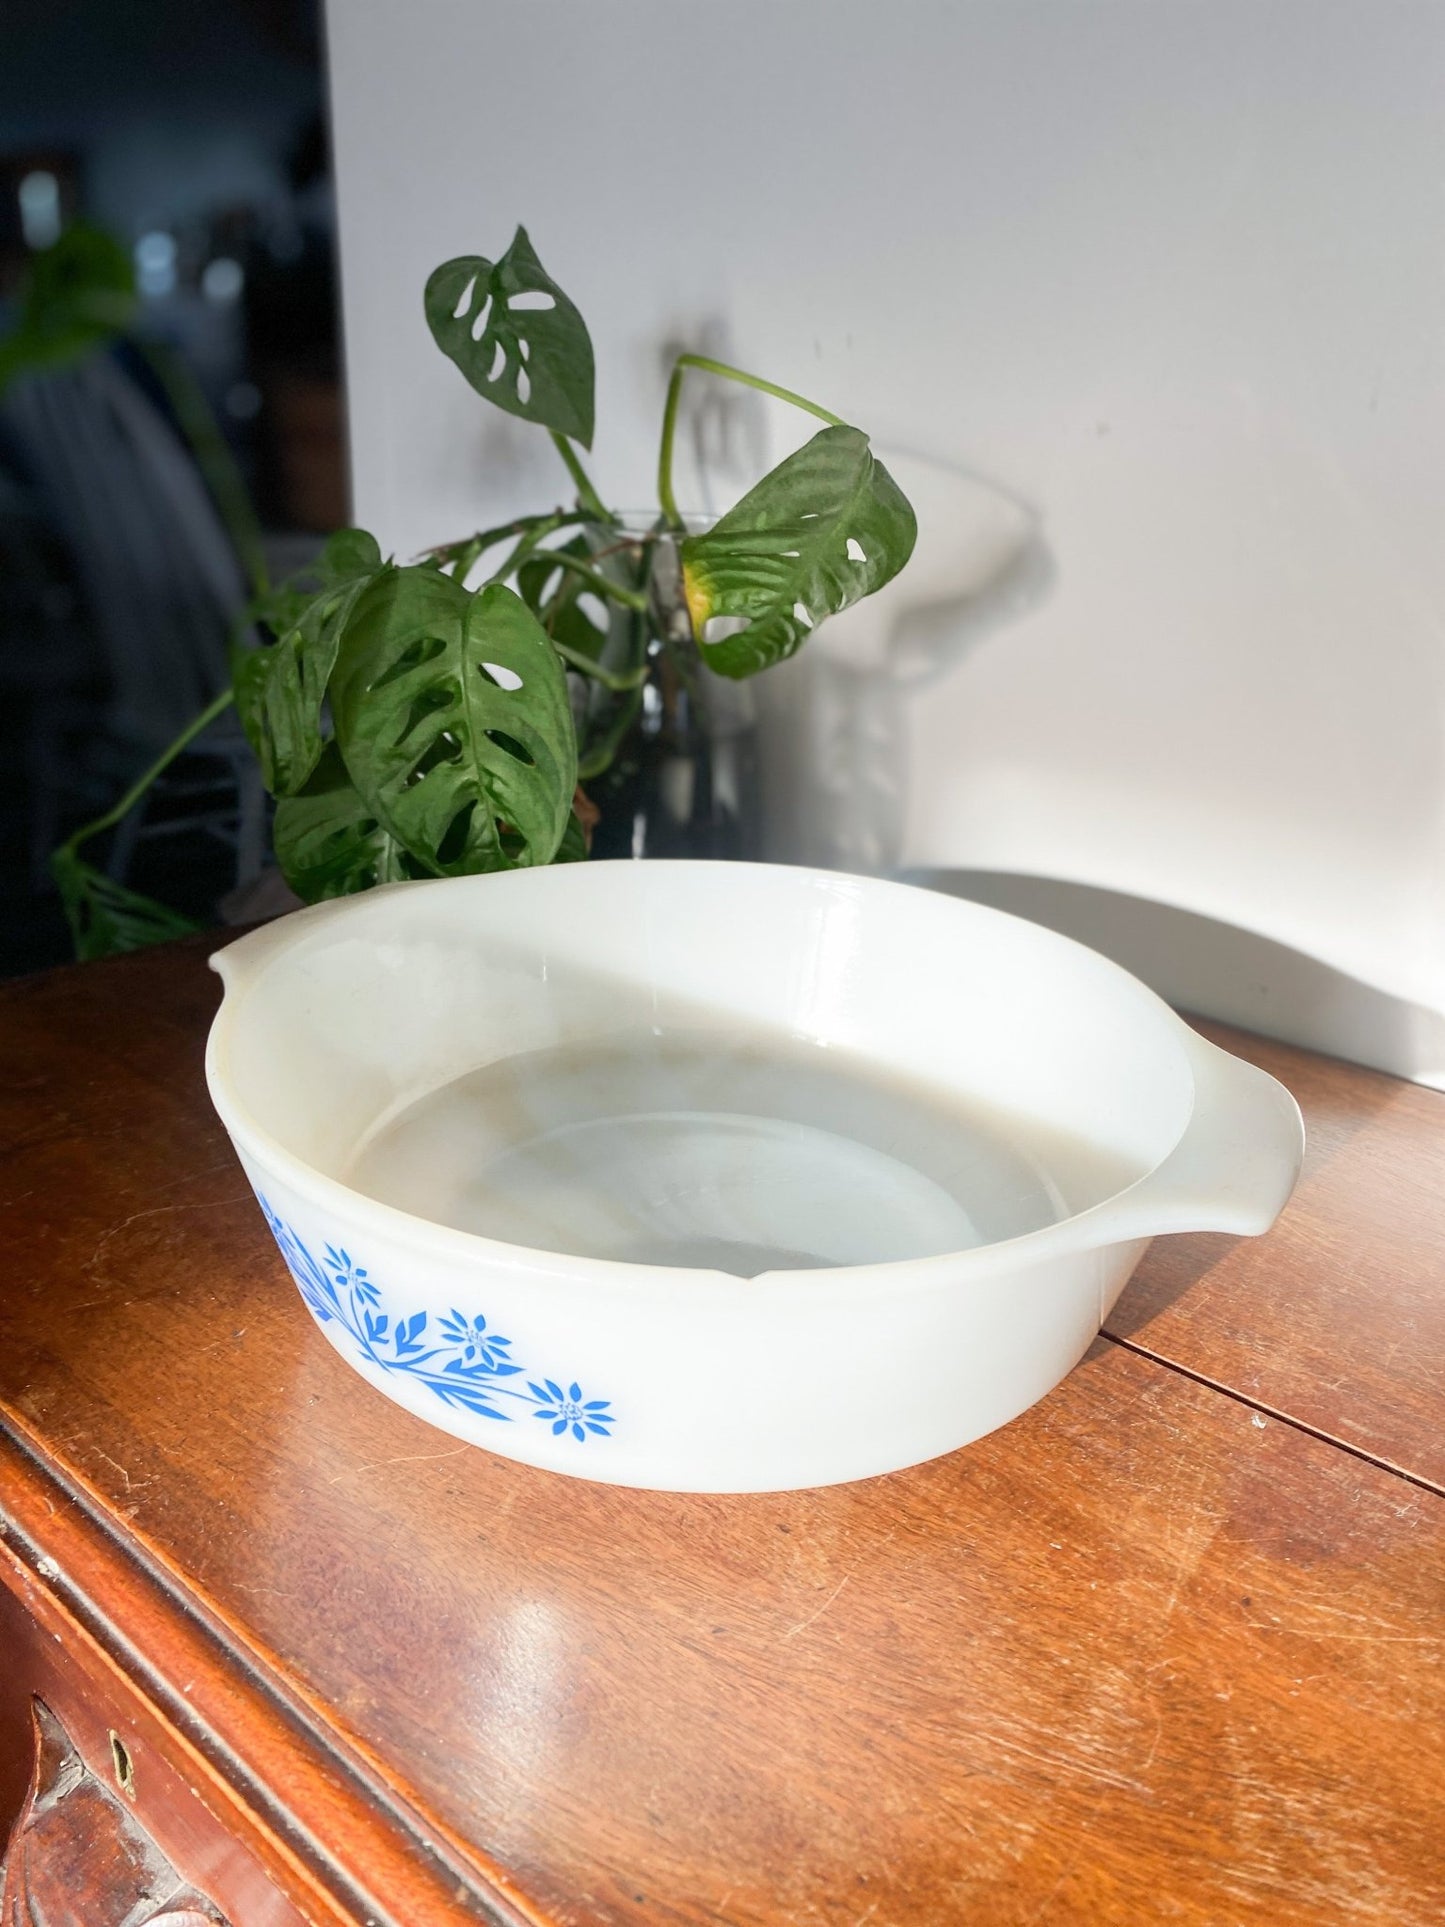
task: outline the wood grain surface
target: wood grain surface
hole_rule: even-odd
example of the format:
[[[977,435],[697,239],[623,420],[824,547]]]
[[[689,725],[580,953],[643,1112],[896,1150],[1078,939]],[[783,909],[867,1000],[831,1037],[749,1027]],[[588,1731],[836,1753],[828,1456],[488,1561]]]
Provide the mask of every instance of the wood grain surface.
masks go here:
[[[183,1665],[203,1668],[196,1748],[294,1814],[296,1858],[318,1889],[349,1879],[374,1916],[416,1927],[490,1917],[543,1923],[1378,1922],[1423,1927],[1445,1917],[1445,1501],[1357,1453],[1253,1406],[1390,1424],[1402,1382],[1424,1425],[1429,1376],[1396,1363],[1290,1376],[1288,1306],[1302,1323],[1351,1312],[1359,1349],[1392,1342],[1391,1266],[1373,1271],[1374,1341],[1330,1267],[1415,1236],[1415,1192],[1363,1202],[1388,1117],[1414,1142],[1412,1170],[1445,1152],[1445,1125],[1402,1086],[1290,1052],[1319,1151],[1334,1151],[1293,1211],[1317,1232],[1193,1245],[1194,1276],[1158,1272],[1159,1246],[1119,1324],[1131,1344],[1180,1350],[1173,1364],[1103,1339],[1054,1396],[993,1437],[938,1463],[884,1479],[813,1494],[674,1498],[578,1483],[513,1465],[434,1432],[365,1387],[310,1325],[203,1095],[199,1048],[218,994],[197,943],[15,985],[0,995],[0,1508],[26,1510],[20,1533],[33,1571],[53,1541],[61,1575],[149,1627],[155,1694],[181,1694]],[[1195,1296],[1215,1293],[1257,1378],[1233,1384],[1207,1317],[1190,1329]],[[1336,1216],[1329,1166],[1349,1168],[1365,1230]],[[1245,1249],[1254,1262],[1225,1292],[1214,1275]]]

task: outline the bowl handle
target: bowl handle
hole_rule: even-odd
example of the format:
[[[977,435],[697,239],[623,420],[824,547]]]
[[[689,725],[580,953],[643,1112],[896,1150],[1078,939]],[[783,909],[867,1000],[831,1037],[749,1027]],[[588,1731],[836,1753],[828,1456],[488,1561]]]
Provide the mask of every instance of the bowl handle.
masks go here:
[[[1179,1142],[1157,1168],[1102,1211],[1109,1222],[1109,1240],[1146,1237],[1176,1231],[1215,1231],[1258,1236],[1272,1227],[1290,1196],[1300,1172],[1306,1139],[1297,1101],[1275,1078],[1189,1031],[1186,1042],[1196,1084],[1193,1114]]]

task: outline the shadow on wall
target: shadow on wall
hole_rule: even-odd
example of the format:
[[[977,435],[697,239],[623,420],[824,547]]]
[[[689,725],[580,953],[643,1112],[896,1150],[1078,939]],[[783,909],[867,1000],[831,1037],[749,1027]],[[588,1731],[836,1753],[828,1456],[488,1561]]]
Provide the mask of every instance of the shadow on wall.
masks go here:
[[[996,487],[967,473],[885,450],[884,458],[918,509],[919,541],[909,569],[870,601],[831,619],[798,657],[772,674],[760,694],[770,858],[853,871],[894,874],[1016,914],[1072,937],[1111,957],[1180,1008],[1445,1089],[1445,1012],[1411,1002],[1281,942],[1197,912],[1107,888],[1042,876],[978,870],[905,870],[902,866],[911,777],[909,719],[929,689],[954,674],[977,649],[1044,603],[1057,576],[1037,515]]]
[[[1445,1090],[1445,1013],[1406,1001],[1277,941],[1200,914],[1104,888],[1036,876],[971,870],[911,871],[906,879],[1021,916],[1089,945],[1128,969],[1176,1007],[1388,1072]]]
[[[907,810],[910,757],[907,710],[932,686],[950,676],[997,631],[1020,620],[1051,594],[1056,572],[1035,511],[975,475],[885,448],[879,453],[913,503],[919,520],[914,555],[903,573],[874,597],[830,619],[795,659],[772,673],[760,692],[766,819],[773,827],[769,855],[779,859],[868,872],[889,870],[900,861]]]

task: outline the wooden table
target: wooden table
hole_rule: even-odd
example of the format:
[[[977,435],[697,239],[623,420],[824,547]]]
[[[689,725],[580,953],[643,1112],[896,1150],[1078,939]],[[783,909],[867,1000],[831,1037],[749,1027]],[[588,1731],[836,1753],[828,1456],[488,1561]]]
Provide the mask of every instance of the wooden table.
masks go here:
[[[377,1397],[331,1352],[289,1282],[203,1092],[200,1044],[219,992],[198,943],[15,983],[0,993],[0,1569],[0,1823],[26,1796],[33,1693],[48,1709],[34,1791],[9,1855],[10,1906],[21,1921],[275,1923],[793,1923],[815,1927],[1082,1922],[1438,1924],[1445,1916],[1445,1097],[1257,1039],[1227,1039],[1297,1091],[1311,1131],[1310,1165],[1294,1204],[1270,1238],[1161,1240],[1085,1362],[1052,1397],[1001,1432],[942,1462],[849,1488],[743,1499],[640,1494],[564,1480],[461,1446]]]

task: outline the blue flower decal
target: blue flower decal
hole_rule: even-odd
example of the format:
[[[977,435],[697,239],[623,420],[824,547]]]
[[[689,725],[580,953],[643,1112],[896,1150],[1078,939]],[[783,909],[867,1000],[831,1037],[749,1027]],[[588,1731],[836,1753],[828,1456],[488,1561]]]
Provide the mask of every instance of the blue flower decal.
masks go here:
[[[580,1384],[573,1382],[565,1394],[557,1383],[549,1379],[540,1384],[529,1381],[529,1389],[538,1402],[534,1415],[550,1422],[553,1436],[561,1436],[570,1428],[575,1439],[584,1443],[588,1432],[605,1438],[611,1435],[607,1429],[614,1421],[609,1412],[610,1400],[593,1400],[584,1402]]]
[[[463,1359],[468,1364],[478,1363],[490,1370],[508,1373],[519,1372],[522,1368],[512,1365],[506,1354],[512,1340],[488,1331],[486,1318],[479,1313],[469,1321],[463,1313],[454,1310],[440,1320],[439,1330],[450,1340],[461,1347]]]
[[[579,1444],[592,1436],[607,1439],[614,1421],[608,1399],[585,1400],[575,1380],[566,1391],[555,1380],[526,1381],[526,1389],[504,1382],[522,1375],[524,1368],[510,1360],[511,1340],[492,1330],[483,1314],[452,1309],[431,1328],[427,1312],[399,1313],[386,1306],[382,1290],[345,1249],[325,1245],[325,1264],[319,1263],[294,1230],[272,1210],[263,1196],[260,1201],[269,1226],[304,1301],[320,1324],[337,1323],[346,1331],[361,1358],[386,1373],[400,1373],[421,1384],[445,1404],[506,1423],[516,1415],[499,1402],[506,1400],[532,1408],[534,1415],[550,1423],[554,1438],[570,1433]]]
[[[375,1308],[380,1302],[380,1292],[370,1281],[366,1269],[355,1265],[346,1250],[338,1250],[328,1245],[326,1251],[328,1266],[338,1290],[352,1290],[362,1302]]]

